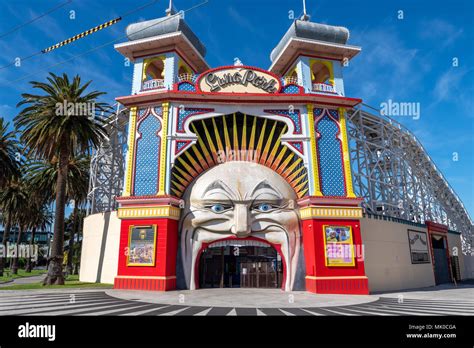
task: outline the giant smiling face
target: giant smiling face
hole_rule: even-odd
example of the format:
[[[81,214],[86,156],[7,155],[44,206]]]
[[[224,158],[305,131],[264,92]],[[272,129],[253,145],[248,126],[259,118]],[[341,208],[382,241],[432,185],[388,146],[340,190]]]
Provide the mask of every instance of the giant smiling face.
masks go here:
[[[289,184],[275,172],[263,165],[240,161],[221,164],[207,171],[197,178],[187,189],[183,197],[185,206],[180,223],[181,239],[181,259],[187,287],[192,290],[196,288],[195,277],[197,259],[203,243],[208,243],[231,237],[241,238],[252,237],[263,239],[273,244],[279,244],[285,265],[286,279],[284,286],[285,291],[292,290],[294,282],[300,246],[300,234],[298,214],[296,210],[296,194]]]

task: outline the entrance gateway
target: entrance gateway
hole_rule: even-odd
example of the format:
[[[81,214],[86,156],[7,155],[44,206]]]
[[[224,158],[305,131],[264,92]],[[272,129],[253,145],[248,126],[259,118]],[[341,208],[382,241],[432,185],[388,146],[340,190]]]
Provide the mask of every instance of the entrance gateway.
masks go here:
[[[408,182],[415,177],[409,175],[417,162],[416,154],[421,153],[421,186],[441,186],[426,197],[415,195],[402,206],[391,205],[393,198],[380,201],[374,192],[364,186],[365,178],[376,178],[378,174],[391,175],[385,165],[370,173],[373,150],[399,131],[397,125],[356,107],[363,100],[345,95],[343,71],[361,48],[347,44],[350,32],[344,28],[295,19],[271,54],[271,63],[264,69],[244,65],[236,58],[232,66],[210,67],[205,59],[206,49],[180,15],[132,24],[127,27],[128,41],[114,46],[133,66],[131,93],[115,98],[124,107],[107,126],[112,131],[110,139],[96,152],[91,170],[96,173],[90,185],[91,211],[103,214],[88,218],[89,237],[84,236],[81,281],[114,280],[114,288],[158,291],[191,290],[209,287],[276,287],[286,291],[344,294],[367,294],[369,290],[365,260],[373,291],[399,290],[403,287],[417,288],[464,278],[470,271],[467,261],[454,255],[466,249],[458,232],[469,237],[472,223],[461,203],[409,132],[403,132],[404,141],[413,148],[409,157],[395,156],[379,159],[403,164]],[[231,237],[236,240],[257,239],[272,245],[216,244]],[[429,217],[438,222],[447,221],[457,232],[424,221]],[[126,132],[128,136],[127,146],[120,140]],[[391,191],[400,193],[403,187],[390,187]],[[107,232],[117,230],[120,223],[120,236]],[[451,263],[455,269],[455,278],[450,273]],[[361,205],[365,199],[366,217]]]
[[[181,17],[177,16],[132,24],[127,27],[128,42],[117,44],[115,48],[134,63],[132,94],[116,98],[118,102],[130,109],[127,163],[122,196],[115,198],[119,205],[117,216],[121,221],[119,264],[114,287],[120,289],[172,290],[216,287],[277,288],[287,291],[303,290],[321,293],[368,294],[368,283],[363,259],[350,252],[364,243],[361,237],[362,198],[357,196],[353,189],[347,128],[348,112],[363,100],[345,96],[342,72],[346,62],[359,53],[361,48],[347,44],[349,32],[344,28],[296,20],[271,54],[271,65],[267,70],[240,64],[211,68],[204,59],[206,50]]]
[[[238,240],[234,239],[229,239],[212,243],[202,251],[199,261],[199,288],[281,288],[283,281],[283,265],[281,256],[272,245],[260,241],[249,239]]]

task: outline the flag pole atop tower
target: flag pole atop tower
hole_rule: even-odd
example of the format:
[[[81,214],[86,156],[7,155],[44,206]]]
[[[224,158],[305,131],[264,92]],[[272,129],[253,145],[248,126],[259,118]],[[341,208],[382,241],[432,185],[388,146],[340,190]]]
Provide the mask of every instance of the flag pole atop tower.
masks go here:
[[[169,6],[167,10],[166,11],[167,16],[171,16],[173,13],[173,1],[171,0],[169,2]]]
[[[301,19],[301,20],[306,21],[308,21],[310,17],[307,15],[306,8],[306,0],[303,0],[303,15]]]

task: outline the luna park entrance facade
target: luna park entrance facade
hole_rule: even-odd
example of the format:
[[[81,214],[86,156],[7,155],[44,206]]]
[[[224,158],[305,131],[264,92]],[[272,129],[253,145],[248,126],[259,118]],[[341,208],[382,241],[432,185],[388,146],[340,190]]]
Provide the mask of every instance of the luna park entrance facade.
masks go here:
[[[281,256],[273,246],[267,243],[249,239],[243,240],[238,240],[233,239],[214,242],[202,251],[199,262],[199,288],[281,288],[283,280],[283,264]]]

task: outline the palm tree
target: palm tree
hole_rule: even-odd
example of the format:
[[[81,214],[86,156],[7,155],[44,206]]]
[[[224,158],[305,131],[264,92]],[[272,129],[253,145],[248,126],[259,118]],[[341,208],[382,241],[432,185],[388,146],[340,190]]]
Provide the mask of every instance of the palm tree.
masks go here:
[[[108,111],[112,108],[108,104],[96,101],[104,92],[93,91],[86,94],[86,90],[91,81],[81,85],[81,79],[77,74],[71,82],[66,73],[59,77],[51,72],[47,83],[32,81],[31,86],[45,93],[41,95],[22,93],[23,100],[19,102],[17,106],[28,105],[15,118],[16,127],[23,133],[20,138],[33,158],[51,161],[56,158],[58,162],[58,172],[56,184],[54,231],[47,277],[43,280],[45,285],[57,284],[64,285],[64,277],[62,271],[64,228],[64,213],[66,202],[66,190],[69,160],[73,154],[82,153],[90,153],[91,147],[98,147],[100,143],[106,136],[103,119],[79,112],[79,107],[86,106],[95,113]]]
[[[77,216],[78,225],[77,226],[77,235],[78,245],[74,244],[73,257],[72,262],[74,263],[73,272],[75,275],[79,274],[79,270],[81,257],[81,248],[82,242],[81,235],[83,232],[83,226],[84,220],[87,214],[85,209],[83,208],[78,211]]]
[[[71,231],[69,237],[69,249],[67,261],[67,266],[68,274],[72,274],[72,253],[74,245],[74,237],[77,231],[78,221],[78,208],[86,201],[89,181],[90,156],[81,154],[70,158],[68,164],[68,172],[66,190],[66,201],[74,201],[74,206],[73,211],[70,217],[70,224],[65,224],[71,226]],[[32,162],[29,166],[29,180],[31,185],[35,187],[37,191],[42,192],[45,200],[51,202],[56,195],[56,184],[59,171],[58,161],[55,158],[52,162],[40,161]]]
[[[19,152],[19,146],[16,137],[16,133],[13,131],[8,131],[9,122],[7,124],[1,116],[0,119],[0,188],[3,187],[8,179],[12,176],[19,176],[19,163],[16,159],[17,155]]]
[[[52,216],[50,212],[46,203],[36,201],[29,213],[28,226],[31,230],[31,237],[29,243],[30,252],[31,253],[34,242],[36,231],[38,229],[45,231],[46,227],[52,223]],[[33,267],[33,265],[30,254],[27,261],[25,268],[26,272],[30,273]]]
[[[13,225],[18,224],[20,231],[18,237],[18,241],[20,241],[24,226],[25,217],[29,200],[29,194],[26,188],[26,185],[23,179],[18,177],[11,177],[6,183],[0,192],[0,206],[2,207],[4,218],[4,234],[2,243],[6,251],[6,244],[9,238],[10,230]],[[3,275],[4,265],[4,260],[2,256],[0,266],[0,275]],[[17,257],[14,257],[12,264],[13,266],[17,265]]]

